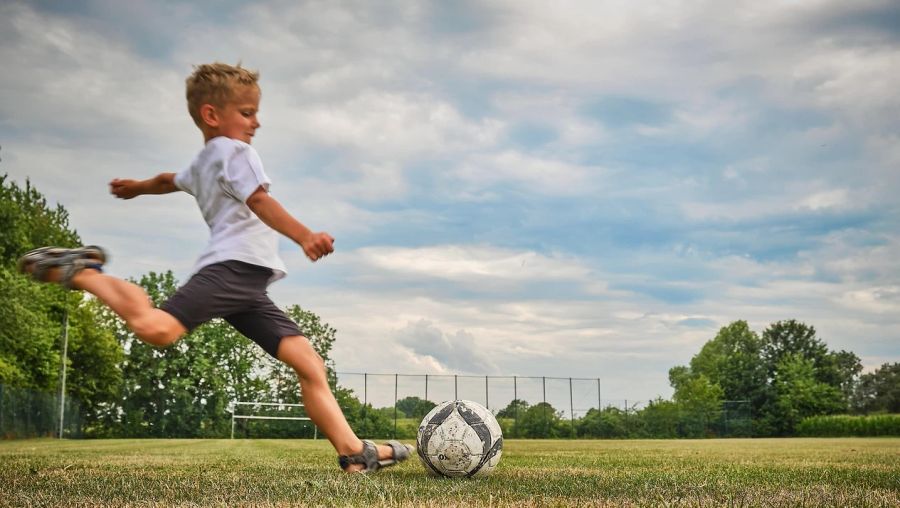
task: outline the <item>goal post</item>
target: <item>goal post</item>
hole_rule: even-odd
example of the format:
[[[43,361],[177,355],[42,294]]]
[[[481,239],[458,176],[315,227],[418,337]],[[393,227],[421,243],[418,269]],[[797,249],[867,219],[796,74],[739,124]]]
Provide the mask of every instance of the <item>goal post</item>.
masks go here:
[[[261,420],[284,420],[307,421],[312,423],[310,418],[306,416],[278,416],[245,414],[238,414],[238,406],[257,407],[274,407],[280,410],[296,407],[303,408],[304,404],[280,403],[261,402],[239,401],[234,401],[230,408],[231,416],[231,439],[234,439],[234,434],[236,421],[241,419],[246,420],[256,419]],[[314,435],[314,439],[317,439],[317,428],[313,423]]]

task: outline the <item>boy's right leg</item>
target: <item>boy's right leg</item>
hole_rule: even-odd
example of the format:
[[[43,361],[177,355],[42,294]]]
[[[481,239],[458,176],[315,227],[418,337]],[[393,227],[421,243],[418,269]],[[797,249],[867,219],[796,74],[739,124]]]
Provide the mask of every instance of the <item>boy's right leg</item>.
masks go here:
[[[359,453],[363,448],[363,443],[356,435],[348,423],[331,390],[327,380],[324,362],[306,338],[302,336],[283,337],[278,347],[277,358],[292,367],[299,379],[303,403],[309,417],[331,443],[339,455],[348,456]],[[377,460],[391,459],[395,452],[390,445],[377,445]],[[365,466],[354,464],[345,469],[349,472],[359,471]]]

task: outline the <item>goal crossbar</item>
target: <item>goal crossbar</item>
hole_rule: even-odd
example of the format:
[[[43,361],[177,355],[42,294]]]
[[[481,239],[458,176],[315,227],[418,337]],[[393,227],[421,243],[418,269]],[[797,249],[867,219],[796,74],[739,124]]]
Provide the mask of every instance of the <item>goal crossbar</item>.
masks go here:
[[[247,420],[251,419],[270,420],[284,420],[307,421],[311,421],[310,417],[292,416],[274,416],[252,415],[236,415],[235,406],[276,406],[280,409],[286,407],[304,407],[304,404],[282,403],[254,402],[240,401],[234,401],[230,411],[232,415],[231,434],[231,439],[234,439],[234,433],[236,420],[241,419]],[[314,439],[317,439],[317,427],[313,424],[314,432]]]

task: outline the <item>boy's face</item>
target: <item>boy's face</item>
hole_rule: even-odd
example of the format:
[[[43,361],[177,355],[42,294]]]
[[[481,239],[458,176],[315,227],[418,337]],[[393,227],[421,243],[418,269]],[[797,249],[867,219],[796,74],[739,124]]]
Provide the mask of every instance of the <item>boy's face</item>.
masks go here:
[[[217,125],[213,126],[216,135],[238,140],[250,144],[255,132],[260,126],[257,117],[260,99],[260,92],[258,87],[252,86],[246,86],[236,89],[231,100],[222,107],[216,107]]]

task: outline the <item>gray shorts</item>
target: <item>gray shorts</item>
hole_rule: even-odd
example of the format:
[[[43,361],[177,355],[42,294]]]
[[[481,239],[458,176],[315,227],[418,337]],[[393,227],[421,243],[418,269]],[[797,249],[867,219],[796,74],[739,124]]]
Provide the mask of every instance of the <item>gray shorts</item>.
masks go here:
[[[214,318],[223,318],[238,331],[258,344],[269,354],[276,358],[279,344],[283,337],[304,335],[295,322],[273,303],[267,294],[267,287],[273,272],[268,268],[233,260],[229,260],[204,267],[198,272],[167,301],[160,308],[173,316],[189,331]]]

